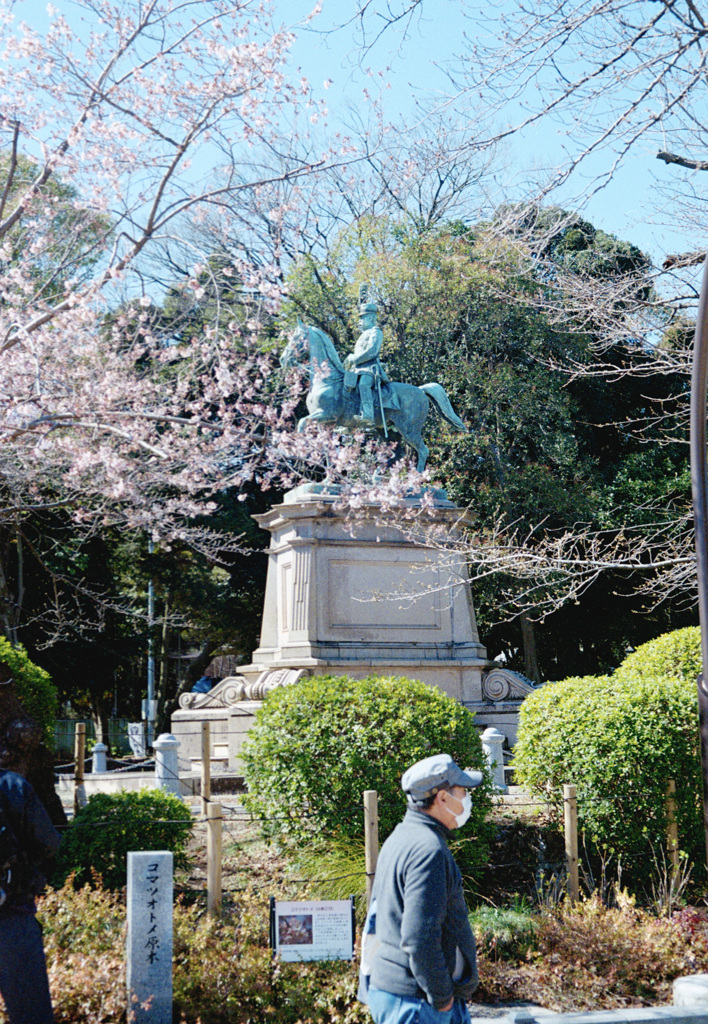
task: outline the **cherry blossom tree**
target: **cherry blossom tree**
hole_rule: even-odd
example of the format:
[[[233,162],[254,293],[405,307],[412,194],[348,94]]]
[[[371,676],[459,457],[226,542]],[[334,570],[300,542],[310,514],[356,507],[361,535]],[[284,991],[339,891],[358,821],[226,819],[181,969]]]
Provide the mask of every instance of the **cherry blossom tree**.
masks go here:
[[[267,268],[234,267],[242,290],[252,298],[249,317],[219,324],[174,346],[151,333],[149,284],[152,254],[227,197],[305,178],[342,157],[332,153],[297,155],[297,125],[323,116],[305,81],[287,77],[285,62],[294,34],[275,22],[271,4],[257,1],[152,0],[148,3],[83,0],[72,7],[72,22],[50,5],[46,30],[18,22],[13,2],[0,4],[2,24],[0,214],[0,479],[4,493],[2,516],[5,521],[47,503],[70,506],[77,523],[125,522],[157,533],[176,529],[179,519],[203,510],[202,500],[209,491],[252,476],[263,465],[266,478],[282,459],[273,437],[291,409],[286,398],[279,405],[266,387],[271,365],[255,346],[258,313],[278,298]],[[243,177],[257,146],[279,153],[280,169],[274,176]],[[105,330],[105,315],[121,301],[133,311]],[[193,266],[183,286],[200,296],[199,266]],[[70,256],[62,255],[69,215],[73,218]],[[57,195],[56,181],[72,189],[71,195]]]
[[[209,528],[210,497],[229,488],[287,486],[309,473],[336,475],[354,461],[357,441],[343,447],[326,434],[305,439],[293,431],[298,396],[274,374],[275,356],[262,350],[261,327],[278,303],[281,288],[268,251],[236,250],[232,265],[219,264],[219,277],[233,281],[229,303],[214,300],[216,313],[197,325],[184,316],[179,331],[159,329],[153,311],[162,299],[162,275],[172,246],[193,255],[168,282],[189,309],[204,298],[213,265],[190,241],[199,224],[258,197],[260,214],[275,228],[285,218],[289,194],[322,171],[357,159],[354,145],[341,136],[327,149],[307,134],[327,114],[302,77],[291,73],[287,60],[295,32],[278,22],[271,0],[119,0],[84,0],[37,17],[36,6],[3,0],[0,5],[0,521],[0,618],[4,632],[16,638],[22,609],[24,561],[29,555],[51,575],[58,622],[70,613],[61,590],[78,582],[48,558],[22,527],[28,517],[54,524],[62,517],[77,537],[112,528],[139,531],[166,542],[188,542],[213,555],[241,542]]]
[[[145,530],[155,538],[189,540],[211,550],[225,542],[204,527],[210,496],[226,488],[290,486],[306,475],[350,480],[349,506],[376,498],[387,513],[404,503],[411,480],[402,469],[373,491],[361,462],[383,466],[391,451],[363,439],[322,432],[294,433],[295,407],[301,392],[274,373],[275,354],[263,346],[262,327],[278,306],[290,260],[326,245],[331,226],[390,209],[407,212],[424,230],[456,214],[481,173],[471,156],[486,147],[492,135],[469,135],[463,121],[443,132],[440,122],[404,155],[379,121],[367,132],[360,152],[350,138],[333,135],[327,148],[310,132],[312,121],[324,125],[326,114],[303,80],[289,76],[287,59],[294,32],[278,24],[269,1],[81,0],[72,6],[71,20],[50,7],[46,28],[17,21],[23,5],[0,1],[3,35],[0,70],[2,156],[0,167],[0,524],[17,533],[24,516],[63,508],[77,530],[95,531],[107,526]],[[535,603],[563,558],[553,545],[532,564],[520,539],[493,533],[469,541],[479,574],[535,566],[526,604]],[[370,42],[377,18],[400,28],[419,12],[418,0],[383,8],[363,0],[351,9]],[[510,236],[542,272],[543,249],[515,223],[498,226],[506,253]],[[561,288],[557,275],[554,288],[543,288],[543,301],[567,319],[568,296],[577,295],[576,313],[588,310],[580,291]],[[154,315],[166,283],[182,297],[180,329]],[[621,302],[580,270],[575,279],[604,300],[607,323],[616,322]],[[599,549],[585,546],[587,568],[572,579],[598,571]],[[208,301],[209,317],[194,317],[194,308]],[[215,239],[214,250],[202,244],[206,227]],[[622,331],[635,329],[625,307]]]

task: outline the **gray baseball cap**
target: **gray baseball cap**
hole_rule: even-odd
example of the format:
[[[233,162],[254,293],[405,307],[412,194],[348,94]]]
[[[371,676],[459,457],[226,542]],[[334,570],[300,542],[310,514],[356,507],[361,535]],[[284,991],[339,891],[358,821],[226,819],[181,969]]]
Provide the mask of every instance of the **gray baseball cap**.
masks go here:
[[[422,801],[436,794],[440,788],[446,784],[450,786],[459,786],[469,789],[478,787],[483,782],[483,774],[477,770],[463,771],[448,754],[437,754],[421,760],[406,770],[401,781],[402,788],[412,802]]]

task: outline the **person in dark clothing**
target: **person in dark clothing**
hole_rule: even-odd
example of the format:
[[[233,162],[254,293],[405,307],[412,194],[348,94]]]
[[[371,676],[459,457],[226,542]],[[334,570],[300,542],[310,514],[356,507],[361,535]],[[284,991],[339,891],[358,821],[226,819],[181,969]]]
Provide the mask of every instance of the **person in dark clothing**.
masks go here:
[[[17,684],[7,663],[0,659],[0,769],[16,772],[30,783],[47,811],[55,827],[67,826],[67,819],[54,787],[54,760],[51,752],[44,741],[43,729],[26,710],[19,697]]]
[[[470,1018],[466,1003],[478,985],[475,941],[469,923],[460,872],[446,844],[450,833],[468,821],[471,805],[469,790],[483,783],[482,772],[462,770],[448,754],[437,754],[415,764],[404,773],[401,784],[409,804],[404,818],[382,846],[377,865],[370,911],[365,931],[374,932],[369,920],[375,913],[375,936],[365,973],[367,983],[360,990],[360,999],[367,1002],[375,1024],[467,1024]]]
[[[59,846],[60,837],[33,788],[22,776],[10,771],[0,770],[0,815],[14,837],[18,852],[16,863],[12,865],[9,878],[3,878],[4,901],[0,906],[0,990],[11,1024],[54,1024],[41,931],[35,915],[35,898],[44,888],[52,860]]]

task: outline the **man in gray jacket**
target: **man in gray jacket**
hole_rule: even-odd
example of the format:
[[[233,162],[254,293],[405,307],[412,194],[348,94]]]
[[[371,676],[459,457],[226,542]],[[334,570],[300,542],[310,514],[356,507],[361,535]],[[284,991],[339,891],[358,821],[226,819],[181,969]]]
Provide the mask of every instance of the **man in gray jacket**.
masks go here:
[[[376,945],[371,958],[367,1001],[375,1024],[466,1024],[469,1018],[466,1002],[478,985],[475,942],[469,923],[461,875],[447,845],[447,837],[468,820],[471,806],[470,790],[482,784],[482,772],[462,770],[448,754],[438,754],[417,763],[404,773],[401,783],[409,804],[405,817],[381,847],[371,901],[375,908]]]

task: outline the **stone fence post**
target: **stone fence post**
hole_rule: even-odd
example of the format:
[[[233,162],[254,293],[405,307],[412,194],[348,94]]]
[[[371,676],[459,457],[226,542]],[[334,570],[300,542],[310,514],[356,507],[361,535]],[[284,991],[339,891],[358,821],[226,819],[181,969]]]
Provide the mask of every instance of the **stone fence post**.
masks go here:
[[[180,789],[178,750],[181,742],[172,734],[161,734],[154,743],[156,787],[166,792],[181,796]]]
[[[92,774],[107,772],[107,745],[101,742],[97,742],[93,747],[92,756]]]
[[[482,734],[481,739],[486,758],[492,777],[495,790],[499,793],[507,793],[509,789],[506,785],[504,773],[503,746],[505,736],[501,731],[493,727],[488,727]]]

